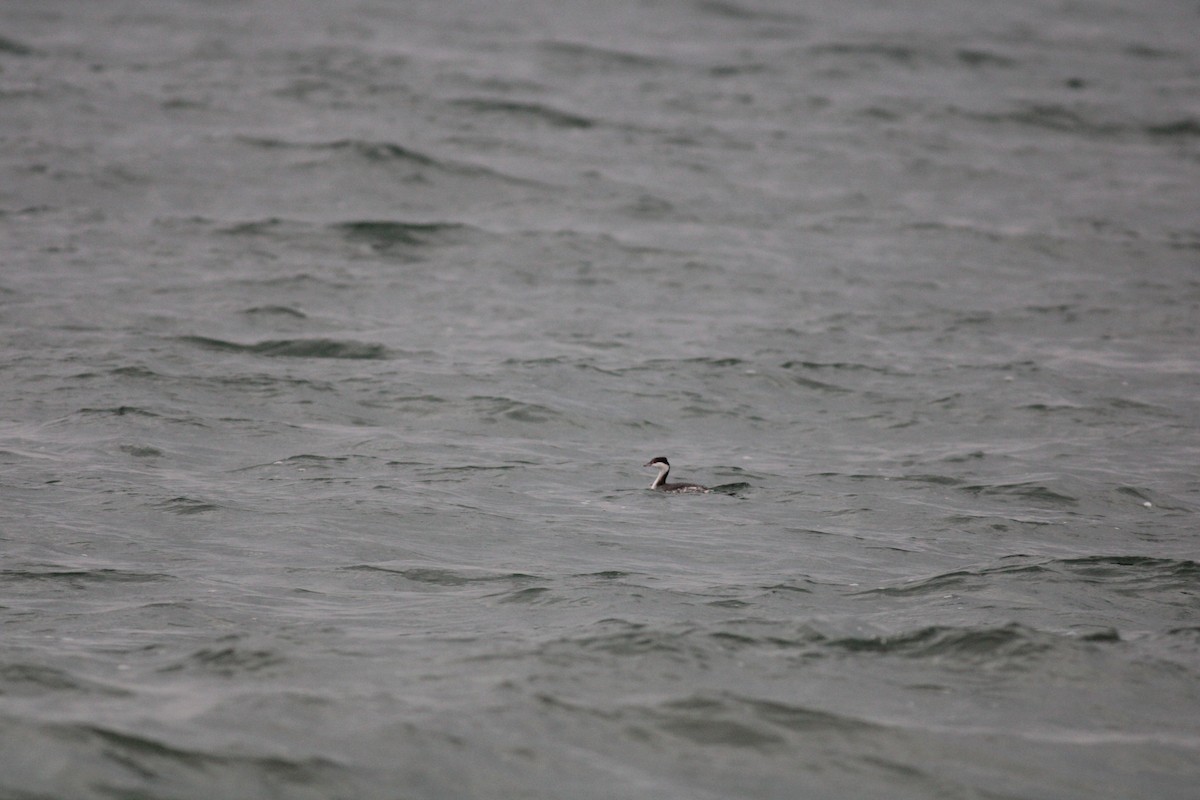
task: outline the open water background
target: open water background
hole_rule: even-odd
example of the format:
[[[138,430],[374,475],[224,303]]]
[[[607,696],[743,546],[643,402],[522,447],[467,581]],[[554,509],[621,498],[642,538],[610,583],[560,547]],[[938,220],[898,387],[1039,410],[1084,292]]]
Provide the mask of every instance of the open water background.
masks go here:
[[[0,20],[0,788],[3,798],[1193,798],[1200,781],[1200,435],[1200,5],[1172,0],[921,2],[734,0],[428,2],[248,0],[4,0]],[[676,479],[742,485],[725,494],[673,497],[650,493],[642,462],[669,455]]]

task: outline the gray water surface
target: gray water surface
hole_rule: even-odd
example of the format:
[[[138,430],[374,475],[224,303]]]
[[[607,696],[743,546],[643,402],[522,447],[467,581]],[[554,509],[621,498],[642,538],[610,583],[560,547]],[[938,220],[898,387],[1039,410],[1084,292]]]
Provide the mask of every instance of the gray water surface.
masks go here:
[[[5,0],[0,22],[0,795],[16,798],[1193,798],[1200,772],[1200,564],[1197,559],[1200,336],[1200,11],[1191,3],[634,1],[522,0],[483,4]],[[706,496],[651,493],[644,461],[670,456],[673,478],[726,487]]]

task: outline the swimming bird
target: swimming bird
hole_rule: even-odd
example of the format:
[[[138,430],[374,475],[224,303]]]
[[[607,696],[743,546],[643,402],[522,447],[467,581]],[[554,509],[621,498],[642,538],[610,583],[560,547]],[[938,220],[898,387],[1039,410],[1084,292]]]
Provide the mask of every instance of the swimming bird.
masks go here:
[[[694,483],[667,483],[666,479],[670,470],[670,465],[667,457],[656,457],[642,466],[646,467],[655,467],[659,470],[659,474],[648,488],[659,491],[677,493],[707,493],[712,491],[708,488]]]

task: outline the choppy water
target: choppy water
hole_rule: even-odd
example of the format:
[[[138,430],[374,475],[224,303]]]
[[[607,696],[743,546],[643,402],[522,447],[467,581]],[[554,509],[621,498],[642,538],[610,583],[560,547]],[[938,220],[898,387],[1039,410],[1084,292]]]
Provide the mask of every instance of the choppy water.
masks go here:
[[[16,798],[797,798],[1189,798],[1200,780],[1200,568],[1197,558],[1200,335],[1200,11],[1193,3],[632,1],[382,2],[5,0],[0,18],[0,795]],[[673,497],[650,492],[642,462],[669,455],[676,479],[736,485],[729,493]]]

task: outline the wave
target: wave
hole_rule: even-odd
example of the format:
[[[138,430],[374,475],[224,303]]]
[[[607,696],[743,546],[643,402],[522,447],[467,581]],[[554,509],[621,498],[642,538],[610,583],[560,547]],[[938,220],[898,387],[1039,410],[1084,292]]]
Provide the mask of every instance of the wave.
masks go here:
[[[410,582],[438,587],[458,587],[499,582],[508,583],[521,583],[538,580],[537,576],[528,573],[494,571],[470,567],[439,567],[424,565],[397,565],[364,563],[345,566],[339,569],[351,572],[379,573],[396,576]]]
[[[275,235],[289,238],[313,230],[314,224],[303,221],[289,220],[276,217],[226,223],[217,228],[218,233],[231,236],[254,236]]]
[[[968,111],[953,107],[947,109],[948,113],[973,121],[997,125],[1014,125],[1036,128],[1053,132],[1075,134],[1090,138],[1107,138],[1125,136],[1144,136],[1154,140],[1174,140],[1200,137],[1200,118],[1184,116],[1162,120],[1117,120],[1101,119],[1079,108],[1053,103],[1033,103],[998,112]]]
[[[249,344],[244,344],[203,336],[181,336],[177,340],[209,350],[237,353],[244,353],[274,357],[382,360],[389,359],[393,355],[389,349],[379,344],[329,339],[324,338],[271,340]]]
[[[711,646],[704,636],[691,629],[677,630],[657,629],[636,623],[630,623],[618,620],[609,620],[610,625],[619,624],[622,630],[593,635],[567,638],[548,643],[541,648],[540,656],[556,661],[569,653],[574,658],[593,658],[597,656],[640,657],[656,654],[674,660],[705,661]]]
[[[1165,603],[1185,602],[1174,597],[1177,592],[1200,592],[1200,563],[1186,559],[1169,559],[1130,555],[1109,555],[1031,560],[1029,556],[1015,555],[1002,560],[1016,562],[972,569],[961,569],[898,585],[868,589],[858,594],[903,597],[941,596],[950,593],[980,590],[1002,579],[1012,578],[1044,584],[1048,581],[1074,581],[1097,585],[1118,593],[1138,593],[1143,599],[1151,600],[1157,592],[1165,594]]]
[[[782,369],[789,370],[800,368],[810,370],[862,371],[866,371],[888,375],[897,375],[901,374],[891,367],[866,364],[855,362],[829,362],[797,361],[786,361],[780,365]]]
[[[143,407],[130,405],[122,405],[111,407],[86,407],[78,409],[75,413],[81,416],[122,417],[132,417],[155,421],[156,424],[161,423],[179,424],[208,429],[209,425],[203,418],[181,414],[176,414],[151,410]],[[132,455],[152,455],[151,450],[140,449],[135,445],[131,445],[132,450],[121,447],[122,451]],[[147,371],[146,373],[139,373],[138,377],[147,377],[162,378],[156,373]]]
[[[749,697],[729,692],[715,693],[700,693],[658,704],[656,711],[673,721],[667,728],[676,733],[684,733],[690,738],[699,733],[704,743],[711,743],[709,734],[723,730],[723,725],[714,729],[696,724],[706,720],[719,719],[730,715],[786,731],[810,734],[825,732],[859,732],[881,727],[854,717],[782,702]],[[760,736],[750,738],[749,742],[776,740],[778,735],[762,735],[766,732],[759,725],[754,725]],[[727,730],[739,735],[733,740],[724,743],[744,744],[748,741],[740,738],[740,733],[747,725],[737,725]]]
[[[947,658],[974,663],[983,660],[1009,660],[1013,663],[1053,648],[1061,636],[1037,631],[1018,624],[996,627],[966,627],[930,626],[903,633],[869,637],[848,637],[825,642],[826,647],[855,653],[868,653],[909,658]]]
[[[352,219],[323,223],[271,217],[263,219],[229,223],[217,229],[219,233],[231,236],[265,238],[278,245],[302,248],[307,250],[338,249],[344,243],[360,248],[364,245],[376,253],[408,260],[427,248],[447,247],[480,243],[492,235],[478,227],[454,221],[438,220]],[[346,284],[306,274],[267,279],[243,280],[258,285],[290,285],[305,281],[342,289]],[[249,309],[243,313],[305,318],[304,313],[288,306],[264,305]]]
[[[311,234],[324,228],[350,235],[357,235],[369,238],[383,238],[389,241],[413,245],[430,244],[454,244],[470,242],[485,233],[480,229],[463,223],[444,221],[358,220],[348,220],[323,224],[306,221],[271,217],[262,219],[228,223],[219,228],[219,232],[229,235],[246,235],[259,236],[271,234],[287,238]]]
[[[29,56],[35,54],[35,50],[30,46],[18,40],[5,36],[0,36],[0,54],[12,56]]]
[[[235,139],[244,144],[267,150],[293,150],[347,152],[373,162],[403,161],[423,166],[438,166],[442,163],[437,159],[420,152],[393,143],[354,139],[344,139],[321,142],[299,142],[270,137],[239,136]]]
[[[220,675],[226,677],[232,677],[256,673],[284,663],[285,659],[282,654],[270,649],[245,647],[231,644],[225,646],[202,648],[175,662],[161,667],[158,671],[162,673],[172,673],[184,671],[195,671]]]
[[[119,447],[120,451],[135,458],[156,458],[164,455],[163,451],[153,446],[143,445],[124,444]]]
[[[219,510],[222,507],[216,504],[184,496],[180,496],[155,504],[155,507],[183,516],[197,515]]]
[[[906,42],[865,40],[867,41],[839,41],[816,44],[809,48],[810,54],[823,58],[845,59],[860,65],[887,62],[912,68],[928,65],[934,65],[949,69],[965,67],[976,70],[995,69],[1009,69],[1019,65],[1018,60],[1010,56],[980,48],[957,48],[950,50],[935,46],[915,46]]]
[[[95,694],[111,697],[130,697],[134,693],[125,689],[108,685],[89,679],[80,678],[69,671],[43,665],[16,662],[0,665],[0,695],[9,696],[33,696],[45,693],[69,692],[83,694]]]
[[[835,735],[855,735],[885,728],[880,725],[851,716],[805,706],[721,691],[698,691],[686,695],[656,702],[597,707],[585,705],[578,701],[548,694],[539,697],[543,704],[560,709],[572,715],[588,715],[603,723],[618,723],[624,730],[636,732],[641,742],[654,735],[688,740],[691,744],[776,752],[799,736],[811,741],[813,737]]]
[[[79,409],[78,414],[89,415],[138,416],[150,418],[159,418],[163,415],[137,406],[122,405],[120,406],[102,408],[90,407],[86,407]]]
[[[716,658],[729,657],[741,660],[757,650],[769,654],[772,659],[779,650],[814,657],[828,637],[807,624],[763,627],[751,621],[733,620],[715,625],[654,626],[611,617],[595,624],[602,631],[589,635],[576,635],[549,641],[539,647],[539,655],[556,663],[572,660],[608,660],[612,658],[635,658],[660,657],[673,664],[688,662],[709,667]],[[718,601],[717,607],[730,607]]]
[[[473,396],[467,399],[483,422],[493,422],[510,421],[534,424],[543,424],[567,419],[561,413],[543,405],[521,401],[499,396]]]
[[[1137,556],[1091,556],[1087,557],[1054,560],[1047,565],[1047,569],[1055,569],[1084,581],[1101,584],[1123,593],[1133,593],[1144,597],[1155,591],[1178,592],[1183,595],[1178,602],[1187,606],[1187,597],[1200,592],[1200,562],[1186,559],[1171,559]]]
[[[412,248],[416,247],[441,246],[469,243],[478,239],[482,233],[479,229],[465,224],[450,222],[412,222],[389,220],[352,220],[330,224],[329,228],[340,233],[348,239],[365,242],[375,250],[388,250],[398,247]]]
[[[652,56],[577,42],[547,41],[539,45],[540,51],[560,69],[573,70],[590,73],[600,70],[632,71],[655,70],[674,65],[672,61],[660,56]]]
[[[768,10],[726,0],[694,0],[693,4],[697,10],[710,15],[732,20],[770,23],[774,25],[807,25],[810,21],[808,17],[799,13],[774,10]]]
[[[297,319],[306,319],[308,315],[298,309],[289,306],[277,305],[263,305],[244,309],[241,313],[248,316],[262,316],[289,317]]]
[[[878,595],[902,597],[932,594],[942,595],[951,590],[960,589],[972,584],[972,579],[977,578],[979,573],[968,570],[958,570],[915,581],[907,582],[902,585],[869,589],[859,593],[863,595]]]
[[[974,484],[961,487],[961,490],[973,495],[1014,497],[1026,501],[1056,506],[1075,505],[1079,503],[1079,498],[1055,490],[1045,485],[1035,482],[1018,482],[1006,484]]]
[[[67,585],[81,587],[87,585],[111,583],[121,584],[130,583],[152,583],[173,580],[173,576],[163,573],[150,573],[112,568],[82,569],[53,566],[40,567],[30,566],[26,567],[0,570],[0,583],[18,583],[31,581],[46,582],[61,582]]]
[[[926,52],[907,44],[867,41],[863,42],[833,42],[818,44],[811,47],[810,52],[817,55],[846,56],[859,60],[866,58],[876,58],[908,65],[915,62]]]
[[[1146,133],[1153,137],[1175,138],[1200,136],[1200,119],[1193,117],[1184,117],[1176,120],[1148,125],[1144,129]]]
[[[1060,660],[1074,652],[1093,652],[1095,648],[1115,646],[1124,641],[1116,628],[1101,626],[1081,627],[1067,631],[1048,631],[1013,622],[1001,625],[926,625],[911,629],[867,635],[835,635],[806,624],[784,625],[761,625],[752,620],[732,620],[714,625],[664,627],[606,619],[605,630],[594,635],[564,638],[544,643],[537,650],[538,657],[553,664],[599,662],[618,669],[617,660],[635,659],[639,669],[650,671],[679,668],[683,664],[715,670],[722,664],[743,666],[754,661],[798,663],[886,658],[936,662],[938,666],[953,670],[981,667],[1020,671],[1040,669],[1055,670]],[[1195,637],[1195,628],[1178,631],[1180,641]]]
[[[481,114],[499,114],[512,117],[520,121],[529,121],[559,128],[578,129],[586,129],[594,127],[596,123],[594,119],[575,113],[562,111],[539,103],[520,102],[487,98],[466,98],[453,101],[453,105]]]
[[[235,137],[240,143],[263,150],[323,154],[348,157],[374,167],[395,166],[418,170],[417,176],[431,173],[474,178],[488,178],[519,185],[540,185],[535,181],[505,174],[486,166],[457,160],[437,157],[391,142],[360,139],[341,139],[315,142],[295,141],[272,137],[243,136]]]
[[[318,755],[293,756],[285,752],[271,753],[267,744],[250,747],[230,736],[226,744],[202,746],[173,741],[167,736],[142,727],[135,733],[110,724],[35,721],[7,715],[1,722],[14,741],[13,756],[16,764],[31,763],[46,753],[69,755],[83,776],[102,774],[108,777],[90,786],[82,781],[63,784],[75,788],[63,796],[162,797],[256,796],[269,784],[274,795],[314,797],[362,796],[354,787],[362,788],[362,776],[332,759]],[[207,737],[193,734],[182,738],[188,742],[203,741]]]
[[[851,393],[853,390],[834,384],[803,377],[798,375],[791,377],[792,382],[801,387],[807,389],[835,394],[844,394]]]

